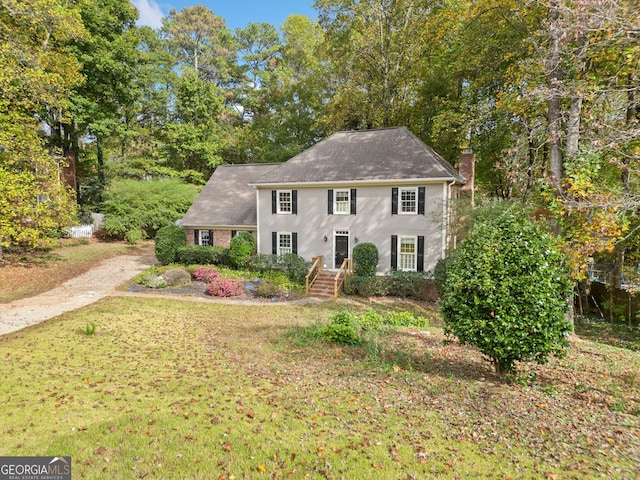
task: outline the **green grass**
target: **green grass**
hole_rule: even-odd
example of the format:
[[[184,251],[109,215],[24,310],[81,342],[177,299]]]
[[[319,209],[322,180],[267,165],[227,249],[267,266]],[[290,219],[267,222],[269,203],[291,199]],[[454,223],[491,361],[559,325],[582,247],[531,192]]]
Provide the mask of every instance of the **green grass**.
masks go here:
[[[636,323],[630,325],[625,322],[611,322],[607,319],[598,318],[593,316],[588,316],[576,318],[575,327],[576,333],[581,337],[586,339],[636,351],[640,351],[640,326]]]
[[[630,374],[640,366],[636,354],[583,341],[563,360],[546,367],[523,367],[532,380],[526,385],[501,383],[475,351],[455,344],[444,346],[440,328],[424,332],[398,332],[387,339],[380,357],[372,358],[367,349],[338,346],[308,336],[306,326],[325,323],[339,310],[367,311],[372,305],[341,301],[311,306],[244,306],[156,299],[114,297],[0,339],[1,455],[71,455],[74,478],[165,478],[169,479],[254,478],[445,478],[564,478],[631,478],[637,473],[640,431],[637,416],[639,381]],[[92,322],[97,327],[91,336],[76,333]],[[393,303],[372,306],[389,311]]]

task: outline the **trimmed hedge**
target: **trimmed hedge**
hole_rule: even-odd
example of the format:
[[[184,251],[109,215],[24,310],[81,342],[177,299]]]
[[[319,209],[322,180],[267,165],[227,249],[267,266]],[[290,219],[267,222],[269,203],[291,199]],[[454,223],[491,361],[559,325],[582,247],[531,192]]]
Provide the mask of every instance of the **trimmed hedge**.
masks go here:
[[[311,264],[296,254],[287,254],[280,256],[269,254],[264,254],[258,253],[248,262],[247,267],[252,270],[262,273],[269,271],[275,271],[285,273],[290,280],[301,283],[304,281]]]
[[[434,281],[428,273],[417,272],[392,271],[383,276],[361,276],[356,274],[349,276],[345,279],[344,292],[348,295],[353,295],[365,297],[380,296],[387,296],[413,299],[418,300],[434,301],[438,298],[434,286]]]
[[[386,281],[384,277],[370,276],[362,276],[354,274],[346,277],[344,287],[345,294],[350,295],[356,295],[364,297],[383,296],[387,294],[386,287]]]
[[[176,262],[185,265],[213,265],[211,264],[229,266],[230,264],[228,250],[220,247],[203,246],[195,245],[191,245],[178,248],[176,256]]]
[[[391,271],[386,276],[386,283],[387,295],[392,296],[417,300],[422,300],[433,281],[429,274],[425,272]]]

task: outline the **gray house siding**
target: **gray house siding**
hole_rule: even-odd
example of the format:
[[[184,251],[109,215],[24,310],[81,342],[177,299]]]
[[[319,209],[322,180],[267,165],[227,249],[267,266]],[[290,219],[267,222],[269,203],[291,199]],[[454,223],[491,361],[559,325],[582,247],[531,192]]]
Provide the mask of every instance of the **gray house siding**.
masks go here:
[[[424,248],[422,266],[425,271],[432,270],[444,253],[445,235],[443,223],[445,203],[449,191],[447,182],[440,182],[412,184],[396,184],[392,183],[327,185],[309,187],[303,185],[297,186],[267,187],[261,186],[257,189],[258,249],[260,253],[274,253],[274,234],[283,233],[296,234],[297,254],[308,260],[315,256],[323,255],[325,268],[336,269],[336,236],[340,236],[343,242],[348,231],[348,253],[349,258],[356,243],[371,242],[378,248],[379,254],[378,272],[382,273],[392,269],[392,236],[415,238],[417,248],[419,239]],[[420,212],[424,207],[424,214],[393,214],[393,187],[398,188],[424,188],[424,196],[420,196]],[[281,214],[275,213],[273,202],[274,190],[295,191],[296,213]],[[331,212],[335,194],[339,191],[348,191],[350,199],[344,213]],[[416,195],[416,209],[418,199]]]

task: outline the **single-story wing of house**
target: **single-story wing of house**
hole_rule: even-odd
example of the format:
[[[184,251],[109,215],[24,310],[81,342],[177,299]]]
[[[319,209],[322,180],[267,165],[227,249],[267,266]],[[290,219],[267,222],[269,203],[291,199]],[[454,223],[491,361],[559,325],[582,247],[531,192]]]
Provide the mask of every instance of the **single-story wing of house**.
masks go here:
[[[231,238],[238,231],[251,231],[256,236],[259,253],[282,255],[293,252],[307,260],[322,256],[324,270],[339,269],[345,258],[350,258],[354,246],[362,242],[370,242],[377,247],[379,254],[378,273],[394,269],[408,271],[430,271],[444,254],[449,242],[448,220],[450,203],[466,180],[455,168],[404,127],[371,130],[337,132],[287,161],[279,164],[248,164],[219,166],[180,223],[187,231],[188,239],[195,244],[228,247]]]

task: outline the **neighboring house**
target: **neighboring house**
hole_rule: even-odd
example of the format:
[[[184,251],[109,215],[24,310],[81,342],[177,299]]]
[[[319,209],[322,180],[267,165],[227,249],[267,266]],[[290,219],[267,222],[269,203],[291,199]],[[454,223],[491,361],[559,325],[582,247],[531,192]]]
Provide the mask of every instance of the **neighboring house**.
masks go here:
[[[305,259],[323,255],[324,269],[338,269],[345,258],[350,258],[354,246],[360,242],[372,242],[379,251],[378,272],[382,273],[392,269],[411,271],[429,271],[444,256],[449,240],[447,228],[449,203],[465,180],[452,166],[404,127],[375,130],[338,132],[282,164],[225,166],[218,168],[181,223],[200,245],[213,234],[213,244],[224,246],[234,231],[243,229],[255,231],[259,252],[277,254],[296,253]],[[223,240],[217,241],[218,232],[227,232]],[[253,203],[249,199],[249,191],[253,196]],[[203,229],[209,232],[203,237]]]

